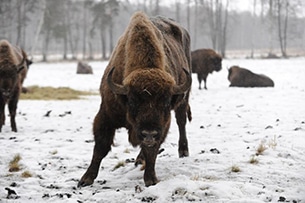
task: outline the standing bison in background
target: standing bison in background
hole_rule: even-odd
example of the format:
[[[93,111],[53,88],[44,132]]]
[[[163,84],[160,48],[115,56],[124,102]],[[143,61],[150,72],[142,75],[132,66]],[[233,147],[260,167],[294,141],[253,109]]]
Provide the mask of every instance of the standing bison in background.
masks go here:
[[[198,79],[199,83],[199,89],[201,89],[201,81],[204,80],[204,88],[207,89],[206,82],[208,74],[213,72],[214,71],[220,71],[222,67],[222,57],[213,50],[211,49],[199,49],[191,52],[192,66],[192,72],[197,74]]]
[[[15,120],[17,105],[22,87],[22,84],[26,76],[27,70],[27,56],[25,52],[21,49],[17,47],[12,46],[9,42],[5,40],[1,40],[0,43],[0,133],[2,128],[5,123],[5,106],[8,102],[8,110],[9,108],[11,127],[12,131],[17,132],[17,128]]]
[[[147,17],[143,12],[136,12],[132,17],[126,30],[119,40],[102,78],[100,89],[102,100],[99,111],[94,119],[93,130],[95,142],[91,164],[79,182],[77,186],[86,186],[92,184],[98,173],[101,161],[111,149],[116,129],[123,127],[128,128],[129,142],[134,146],[140,146],[141,150],[136,160],[136,164],[142,163],[145,168],[144,177],[145,186],[155,185],[158,181],[155,171],[155,164],[160,145],[163,143],[167,135],[171,121],[171,109],[175,111],[176,119],[179,129],[179,157],[189,156],[185,125],[187,116],[191,121],[191,113],[188,101],[191,86],[190,53],[190,40],[188,32],[172,20],[160,17],[152,18]]]
[[[233,66],[227,71],[229,71],[228,76],[228,80],[231,82],[230,87],[274,87],[274,83],[273,80],[266,76],[262,74],[256,74],[244,68],[242,68],[238,66]]]

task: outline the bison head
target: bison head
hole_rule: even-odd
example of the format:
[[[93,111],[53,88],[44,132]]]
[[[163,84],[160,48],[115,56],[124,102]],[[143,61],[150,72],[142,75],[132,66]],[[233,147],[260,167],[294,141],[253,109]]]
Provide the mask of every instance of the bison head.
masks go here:
[[[217,72],[221,70],[222,68],[222,59],[218,54],[214,54],[216,55],[213,55],[210,59],[209,63],[211,67],[210,70],[210,72],[217,71]]]
[[[14,91],[18,81],[18,73],[24,68],[24,64],[25,60],[24,57],[22,61],[20,64],[16,65],[4,61],[4,62],[0,64],[0,92],[5,99],[8,99],[11,95],[13,91]]]
[[[191,85],[191,76],[185,69],[186,79],[184,83],[180,85],[176,85],[176,82],[170,74],[162,70],[154,68],[139,69],[134,71],[127,76],[123,82],[124,85],[114,83],[112,79],[113,68],[109,73],[107,79],[108,84],[113,93],[120,95],[124,95],[127,112],[126,118],[131,127],[131,136],[134,136],[130,140],[133,145],[141,144],[147,147],[153,147],[154,145],[163,141],[169,128],[171,116],[170,112],[174,107],[178,96],[186,93],[189,89]]]
[[[234,76],[234,73],[235,75],[237,71],[238,73],[239,67],[237,66],[231,66],[228,70],[228,80],[231,81],[232,81],[232,77]]]

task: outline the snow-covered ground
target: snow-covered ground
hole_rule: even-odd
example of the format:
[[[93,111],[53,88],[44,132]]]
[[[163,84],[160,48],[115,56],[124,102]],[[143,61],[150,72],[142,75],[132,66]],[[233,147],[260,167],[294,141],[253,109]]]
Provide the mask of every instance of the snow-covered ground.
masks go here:
[[[103,161],[97,178],[92,186],[77,189],[77,182],[86,170],[90,162],[93,148],[92,123],[100,103],[100,96],[89,96],[82,100],[64,101],[31,101],[23,100],[19,102],[17,119],[18,133],[11,133],[8,119],[0,134],[0,202],[131,202],[193,202],[228,203],[289,202],[294,203],[305,202],[305,86],[305,58],[284,60],[246,60],[236,59],[223,61],[223,71],[208,76],[208,90],[198,90],[197,76],[193,74],[193,85],[190,100],[193,116],[193,121],[187,125],[190,153],[189,158],[178,158],[178,129],[173,115],[170,131],[166,140],[162,147],[164,151],[157,157],[156,172],[160,181],[156,186],[144,187],[143,172],[131,162],[122,167],[114,169],[117,164],[135,158],[140,148],[133,148],[128,142],[126,129],[117,130],[113,149]],[[100,80],[107,62],[92,62],[94,75],[76,75],[76,63],[36,63],[31,66],[25,85],[54,86],[54,87],[65,86],[81,90],[98,91]],[[232,65],[239,65],[258,73],[264,73],[275,81],[275,88],[229,88],[226,68]],[[8,172],[9,163],[17,153],[21,156],[21,172]],[[5,187],[17,192],[17,199],[7,199],[8,192]],[[33,176],[25,179],[20,175],[26,171],[30,172]],[[260,155],[256,155],[259,146],[263,146],[267,149]],[[232,167],[241,171],[232,173]],[[256,160],[257,164],[251,164],[250,160]],[[49,117],[43,116],[51,110]]]

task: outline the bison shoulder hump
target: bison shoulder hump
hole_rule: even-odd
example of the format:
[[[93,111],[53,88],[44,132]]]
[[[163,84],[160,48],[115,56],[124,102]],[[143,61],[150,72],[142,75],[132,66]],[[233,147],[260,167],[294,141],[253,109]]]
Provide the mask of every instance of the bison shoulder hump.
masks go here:
[[[152,17],[152,21],[157,28],[163,33],[171,36],[177,40],[179,42],[183,42],[183,38],[184,38],[186,34],[188,37],[188,33],[178,24],[173,20],[163,17],[157,16],[159,17],[153,18]]]

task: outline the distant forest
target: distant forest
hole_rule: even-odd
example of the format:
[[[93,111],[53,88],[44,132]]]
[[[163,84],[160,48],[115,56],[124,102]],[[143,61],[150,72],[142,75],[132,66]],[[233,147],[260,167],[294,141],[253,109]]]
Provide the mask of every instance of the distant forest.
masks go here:
[[[239,10],[236,0],[112,0],[0,0],[0,39],[7,39],[13,44],[21,47],[31,56],[38,60],[45,61],[56,59],[71,60],[107,60],[110,56],[118,39],[125,29],[131,16],[135,11],[142,10],[150,16],[160,15],[174,19],[187,29],[191,36],[191,49],[208,48],[214,49],[224,57],[242,56],[251,58],[258,57],[284,57],[305,55],[305,6],[303,0],[249,0],[249,10],[243,11]]]

